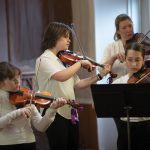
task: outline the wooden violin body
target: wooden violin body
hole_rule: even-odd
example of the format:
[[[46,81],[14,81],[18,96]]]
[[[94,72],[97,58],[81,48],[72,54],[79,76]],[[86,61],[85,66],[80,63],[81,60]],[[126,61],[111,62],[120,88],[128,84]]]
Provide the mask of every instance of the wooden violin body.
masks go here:
[[[134,74],[129,78],[128,83],[128,84],[132,84],[145,83],[150,83],[150,69],[146,68],[148,69],[145,69],[141,72]]]
[[[59,57],[59,58],[62,62],[67,64],[71,66],[72,65],[79,61],[79,60],[83,60],[83,57],[77,56],[78,55],[69,50],[62,50],[64,51],[60,51],[57,56]]]
[[[29,88],[20,86],[18,91],[14,92],[10,94],[10,100],[11,104],[18,106],[23,106],[28,103],[30,103],[30,102],[35,104],[36,106],[44,108],[49,106],[52,100],[54,100],[53,96],[52,98],[51,95],[51,94],[47,92],[35,92],[30,90]]]

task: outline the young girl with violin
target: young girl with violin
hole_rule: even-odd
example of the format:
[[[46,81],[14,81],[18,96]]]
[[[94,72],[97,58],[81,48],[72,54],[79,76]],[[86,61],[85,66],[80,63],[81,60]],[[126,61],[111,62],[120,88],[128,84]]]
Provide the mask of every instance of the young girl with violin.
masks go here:
[[[50,107],[47,110],[44,116],[42,117],[35,106],[36,105],[30,104],[25,106],[21,108],[17,109],[15,105],[11,104],[10,96],[10,92],[14,92],[18,91],[20,81],[20,77],[21,73],[20,69],[9,63],[5,62],[0,62],[0,150],[28,150],[26,149],[36,150],[35,139],[32,128],[31,129],[31,124],[38,130],[42,132],[44,132],[54,120],[57,108],[62,106],[66,104],[66,100],[61,98],[56,101],[51,103]]]
[[[77,61],[73,64],[68,66],[68,64],[64,65],[60,58],[58,57],[58,53],[64,50],[68,50],[71,40],[70,41],[71,29],[69,26],[59,22],[51,22],[48,26],[45,32],[43,42],[43,54],[37,59],[36,64],[36,73],[39,89],[49,91],[56,97],[60,96],[66,99],[75,100],[75,90],[79,90],[87,87],[101,79],[100,75],[95,75],[91,77],[84,79],[80,80],[76,73],[83,67],[90,71],[93,71],[93,66],[90,61],[81,59]],[[50,150],[78,150],[79,146],[79,126],[77,110],[73,109],[70,105],[66,105],[58,109],[55,119],[47,131],[47,135],[49,140]],[[110,71],[110,67],[106,65],[102,71],[101,75],[105,74]]]
[[[128,74],[125,75],[119,78],[113,82],[113,84],[122,83],[134,83],[132,84],[141,83],[149,83],[150,81],[150,80],[145,80],[146,78],[150,76],[150,69],[145,69],[144,66],[144,60],[145,52],[143,48],[140,44],[136,43],[132,43],[132,44],[127,45],[125,52],[125,62],[128,69]],[[149,144],[150,138],[150,118],[148,117],[132,117],[130,118],[131,132],[131,149],[134,150],[146,150],[150,149],[150,142]],[[127,138],[128,140],[127,133],[127,118],[120,118],[120,119],[117,124],[118,134],[118,139],[117,144],[118,150],[126,150],[128,149],[128,145]],[[143,78],[146,74],[148,75],[147,77]],[[142,82],[137,82],[137,81],[141,81]],[[142,77],[143,79],[141,80]]]

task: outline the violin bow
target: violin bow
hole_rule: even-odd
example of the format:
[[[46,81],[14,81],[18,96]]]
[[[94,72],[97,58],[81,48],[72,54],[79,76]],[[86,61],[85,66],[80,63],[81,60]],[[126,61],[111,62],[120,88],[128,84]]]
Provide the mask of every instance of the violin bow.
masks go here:
[[[144,36],[144,37],[139,40],[138,43],[141,44],[147,36],[149,34],[150,30],[148,30],[148,31]]]
[[[83,56],[83,59],[86,59],[86,56],[84,51],[82,47],[81,48],[81,44],[78,37],[75,29],[75,26],[72,22],[71,27],[71,29],[72,33],[75,38],[75,39],[77,42],[79,48]]]
[[[81,44],[78,37],[75,29],[75,26],[72,22],[71,27],[71,29],[72,33],[76,40],[81,52],[83,56],[84,61],[85,60],[88,60],[92,62],[98,66],[103,68],[105,66],[102,64],[100,64],[96,62],[90,58],[86,56],[84,51],[82,47],[81,48]],[[111,76],[114,76],[111,78],[115,78],[117,75],[118,74],[113,74],[110,70],[109,74],[110,72]],[[111,82],[111,81],[110,80],[110,82]]]
[[[137,83],[135,84],[140,83],[140,81],[141,81],[145,78],[150,75],[150,71],[144,75],[138,80],[134,83]]]
[[[92,59],[86,56],[82,46],[81,45],[81,44],[78,37],[75,29],[75,25],[72,23],[71,25],[71,29],[72,33],[76,40],[79,48],[83,56],[84,61],[85,60],[90,60],[88,61],[92,62],[97,65],[103,68],[105,66],[96,62]]]

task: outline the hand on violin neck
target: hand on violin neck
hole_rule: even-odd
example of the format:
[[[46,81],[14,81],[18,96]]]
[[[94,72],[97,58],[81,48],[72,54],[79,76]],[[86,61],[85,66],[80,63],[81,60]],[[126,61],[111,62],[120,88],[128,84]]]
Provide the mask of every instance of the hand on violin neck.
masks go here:
[[[107,64],[104,64],[104,66],[99,68],[99,72],[101,76],[102,77],[108,74],[109,72],[110,74],[111,69],[111,65]]]
[[[63,98],[58,98],[57,100],[52,102],[50,106],[51,108],[56,109],[65,105],[66,103],[67,105],[67,100],[66,100]]]
[[[94,65],[88,60],[80,60],[81,66],[82,67],[85,69],[86,69],[90,72],[94,70],[95,69],[95,65]]]

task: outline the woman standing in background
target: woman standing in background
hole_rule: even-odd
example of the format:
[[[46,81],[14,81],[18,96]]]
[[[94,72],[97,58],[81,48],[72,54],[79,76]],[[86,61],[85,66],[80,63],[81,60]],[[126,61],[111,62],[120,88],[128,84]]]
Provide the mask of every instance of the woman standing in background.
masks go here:
[[[111,70],[112,72],[117,74],[117,78],[114,78],[114,80],[127,73],[127,69],[124,63],[125,57],[125,46],[127,41],[133,38],[134,33],[133,28],[133,23],[131,19],[128,15],[124,14],[121,14],[117,16],[115,20],[115,26],[116,30],[114,35],[114,39],[115,41],[111,43],[105,48],[102,58],[101,63],[104,64],[110,64],[112,68]]]

